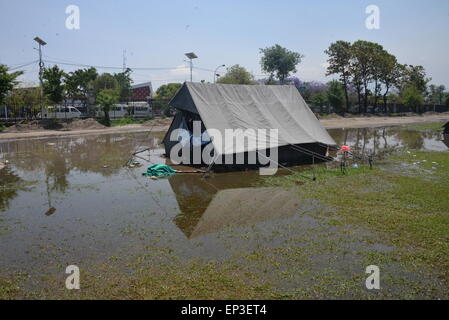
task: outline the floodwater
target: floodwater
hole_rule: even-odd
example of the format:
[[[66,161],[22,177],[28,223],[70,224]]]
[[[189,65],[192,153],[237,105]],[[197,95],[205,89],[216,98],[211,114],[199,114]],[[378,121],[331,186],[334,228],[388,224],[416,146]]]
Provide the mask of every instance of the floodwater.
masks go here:
[[[257,187],[260,176],[254,171],[213,174],[204,180],[201,174],[178,174],[169,178],[155,181],[141,175],[150,164],[165,163],[160,143],[164,133],[135,133],[0,142],[0,161],[8,160],[8,166],[0,171],[0,272],[17,271],[29,272],[68,265],[99,262],[112,256],[120,257],[139,252],[150,246],[168,247],[180,258],[199,257],[221,260],[238,251],[250,251],[265,241],[274,247],[290,235],[281,233],[275,237],[263,238],[263,234],[281,231],[285,226],[314,224],[294,214],[305,207],[288,191],[276,188]],[[411,131],[400,128],[329,130],[338,144],[347,144],[358,150],[373,150],[385,148],[405,148],[443,151],[449,149],[441,133]],[[135,158],[143,167],[125,167],[133,151],[152,148]],[[262,237],[252,237],[255,228],[262,233]],[[240,238],[234,234],[246,235]]]

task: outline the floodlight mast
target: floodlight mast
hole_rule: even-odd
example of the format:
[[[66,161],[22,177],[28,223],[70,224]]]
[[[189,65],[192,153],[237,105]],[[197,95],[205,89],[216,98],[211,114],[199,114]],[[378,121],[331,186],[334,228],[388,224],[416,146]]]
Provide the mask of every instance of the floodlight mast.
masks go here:
[[[42,59],[42,46],[45,46],[47,43],[45,41],[38,37],[35,37],[34,40],[35,41],[39,44],[39,50],[38,48],[39,54],[39,79],[41,87],[42,87],[43,83],[43,80],[42,80],[44,65]]]
[[[43,103],[42,105],[43,99],[43,80],[44,64],[42,58],[42,46],[45,46],[47,43],[45,41],[38,37],[35,37],[34,40],[35,41],[39,44],[39,50],[38,48],[39,54],[39,74],[40,90],[41,114],[41,118],[43,115]]]
[[[193,52],[189,52],[191,53],[186,53],[185,55],[190,61],[189,60],[190,64],[190,82],[193,82],[193,61],[191,60],[198,58],[198,56]]]

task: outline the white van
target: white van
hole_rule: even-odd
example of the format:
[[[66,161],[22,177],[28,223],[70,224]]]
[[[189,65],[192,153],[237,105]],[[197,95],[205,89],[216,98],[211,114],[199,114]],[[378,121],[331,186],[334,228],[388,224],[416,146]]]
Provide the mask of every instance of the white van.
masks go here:
[[[51,106],[44,108],[43,113],[38,113],[38,118],[42,117],[44,119],[68,119],[81,118],[82,114],[78,109],[72,106],[58,106],[54,107]]]
[[[111,107],[109,113],[109,117],[112,119],[122,118],[129,115],[135,118],[144,118],[152,115],[152,109],[148,103],[142,102],[130,102],[129,105],[125,104],[116,104]],[[97,105],[97,117],[103,117],[104,113],[101,107]]]

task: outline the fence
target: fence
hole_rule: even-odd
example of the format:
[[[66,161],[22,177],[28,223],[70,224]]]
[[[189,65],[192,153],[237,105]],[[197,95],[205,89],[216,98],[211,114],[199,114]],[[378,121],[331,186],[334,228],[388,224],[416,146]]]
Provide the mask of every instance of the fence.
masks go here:
[[[48,117],[45,112],[41,112],[46,108],[32,108],[7,105],[0,108],[0,123],[14,123],[33,120],[46,120],[55,119],[63,121],[68,121],[74,118],[79,118],[83,119],[88,118],[94,118],[99,119],[103,118],[101,108],[94,106],[89,106],[82,104],[62,103],[59,107],[65,111],[61,112],[54,112]],[[148,102],[149,110],[148,114],[139,110],[140,106],[131,106],[127,108],[127,112],[116,112],[116,108],[112,107],[108,114],[112,120],[126,116],[137,118],[143,118],[153,116],[159,116],[163,114],[170,115],[173,111],[168,105],[169,100],[163,99],[153,99]],[[82,114],[74,116],[70,113],[69,107],[73,106]],[[137,101],[122,102],[121,105],[132,104]]]
[[[383,104],[379,104],[376,109],[375,107],[370,105],[367,109],[367,113],[378,114],[389,114],[412,113],[417,112],[415,113],[421,114],[427,112],[436,112],[438,113],[449,112],[449,106],[443,105],[426,104],[420,106],[415,110],[409,107],[402,104],[389,103],[385,111]],[[310,105],[313,112],[317,114],[319,113],[324,114],[335,113],[339,113],[335,108],[326,106],[322,107],[314,106]],[[357,105],[352,105],[350,108],[349,113],[358,114],[359,109]]]

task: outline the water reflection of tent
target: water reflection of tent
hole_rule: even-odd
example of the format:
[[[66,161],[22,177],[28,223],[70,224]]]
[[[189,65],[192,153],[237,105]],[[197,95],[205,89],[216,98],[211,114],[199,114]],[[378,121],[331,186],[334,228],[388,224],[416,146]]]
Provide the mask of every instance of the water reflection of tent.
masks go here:
[[[238,85],[210,84],[186,82],[169,104],[178,111],[163,141],[167,157],[181,137],[177,136],[178,140],[171,141],[171,134],[176,129],[187,129],[192,133],[192,121],[201,120],[202,124],[202,132],[207,129],[214,129],[219,131],[224,138],[226,129],[243,129],[237,138],[247,139],[248,143],[238,146],[234,150],[226,148],[224,144],[212,140],[214,156],[234,155],[241,153],[255,152],[266,149],[270,140],[269,134],[262,136],[255,134],[244,135],[244,130],[273,129],[278,129],[278,138],[274,143],[273,147],[278,148],[279,162],[296,162],[301,158],[311,158],[303,152],[294,151],[291,147],[296,145],[324,156],[328,145],[335,145],[335,142],[321,125],[300,94],[294,86]],[[208,142],[197,137],[198,144],[206,144]],[[260,146],[258,142],[265,143],[265,147]]]
[[[189,239],[203,235],[217,232],[229,226],[241,226],[290,216],[298,211],[299,202],[292,193],[281,188],[236,188],[235,177],[223,175],[212,183],[202,179],[190,179],[185,180],[183,175],[170,177],[169,181],[175,193],[181,213],[174,220],[176,224]]]
[[[449,134],[444,134],[443,142],[449,149]]]
[[[443,126],[444,130],[444,134],[449,134],[449,122],[448,122],[444,125]]]

